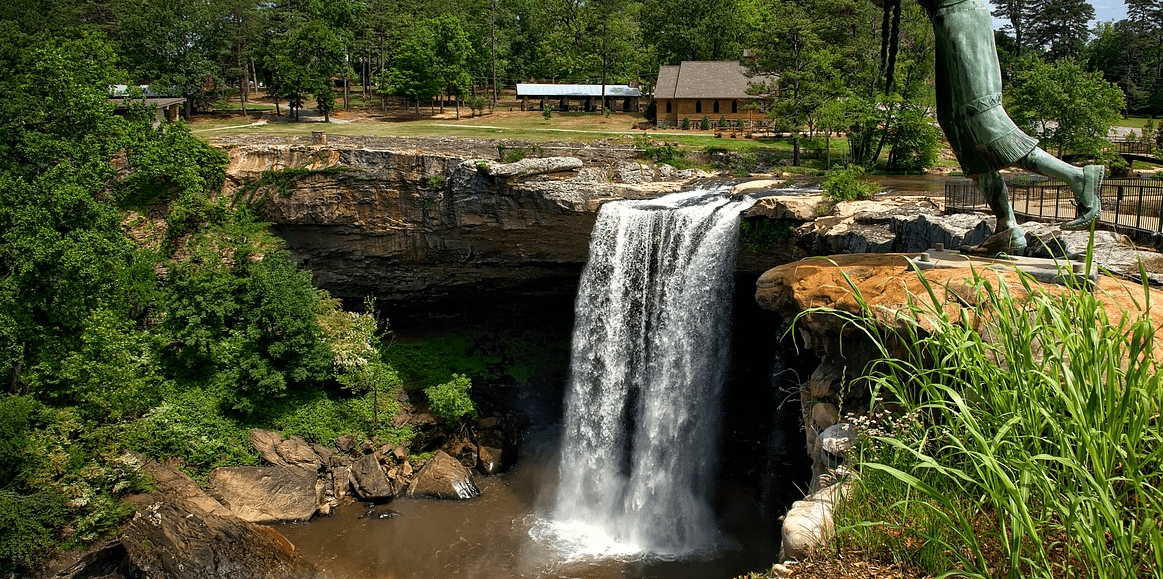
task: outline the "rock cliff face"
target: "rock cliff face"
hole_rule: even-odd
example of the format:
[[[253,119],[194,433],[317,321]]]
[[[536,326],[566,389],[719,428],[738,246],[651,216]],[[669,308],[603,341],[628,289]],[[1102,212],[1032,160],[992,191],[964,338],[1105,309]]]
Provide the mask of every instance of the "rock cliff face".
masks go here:
[[[588,164],[571,157],[530,159],[508,164],[441,153],[359,146],[261,145],[222,145],[231,155],[225,196],[246,195],[259,205],[262,217],[273,222],[291,252],[315,273],[317,283],[341,297],[356,297],[371,294],[387,300],[438,298],[468,287],[476,291],[526,289],[563,282],[574,283],[588,255],[589,237],[598,207],[606,200],[648,196],[682,189],[697,172],[660,171],[624,159]]]

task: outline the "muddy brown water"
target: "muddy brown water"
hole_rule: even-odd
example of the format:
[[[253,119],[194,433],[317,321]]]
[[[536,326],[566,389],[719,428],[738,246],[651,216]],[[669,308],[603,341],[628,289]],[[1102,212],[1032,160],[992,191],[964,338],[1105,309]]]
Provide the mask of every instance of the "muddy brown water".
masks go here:
[[[335,514],[305,523],[284,525],[277,527],[307,559],[319,567],[328,579],[567,578],[590,579],[638,578],[706,579],[729,578],[769,567],[778,554],[779,527],[758,514],[758,508],[737,489],[721,489],[717,504],[724,547],[717,552],[680,561],[663,561],[640,557],[567,559],[555,546],[532,538],[530,531],[547,522],[555,495],[557,464],[552,451],[528,452],[510,472],[491,477],[476,476],[482,495],[462,502],[398,498],[385,505],[369,505],[357,502],[340,507]],[[543,433],[532,436],[550,444],[556,440],[556,433]]]

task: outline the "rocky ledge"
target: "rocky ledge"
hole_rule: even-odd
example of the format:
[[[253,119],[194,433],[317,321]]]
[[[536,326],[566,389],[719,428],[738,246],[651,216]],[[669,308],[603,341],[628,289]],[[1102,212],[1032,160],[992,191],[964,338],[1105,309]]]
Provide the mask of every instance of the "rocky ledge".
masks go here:
[[[502,164],[488,157],[389,147],[404,142],[327,145],[216,143],[230,154],[224,195],[243,198],[258,206],[262,217],[272,222],[294,256],[314,271],[317,283],[342,298],[375,295],[388,301],[430,298],[468,288],[478,291],[515,289],[538,284],[575,283],[588,255],[589,239],[598,207],[607,200],[648,197],[683,189],[693,179],[707,176],[704,172],[643,164],[626,158],[562,156],[532,157]],[[466,145],[464,152],[482,152]]]
[[[796,318],[796,341],[814,352],[820,363],[807,381],[799,385],[806,447],[813,461],[811,495],[796,504],[787,515],[783,527],[784,557],[800,558],[831,535],[831,508],[842,488],[837,482],[845,478],[847,453],[854,443],[856,432],[840,413],[841,401],[849,408],[867,408],[869,394],[859,379],[861,371],[880,353],[841,317],[816,310],[824,307],[855,314],[862,313],[861,301],[867,304],[877,323],[887,328],[901,325],[911,302],[941,308],[958,320],[962,310],[979,308],[969,284],[976,272],[1007,286],[1011,294],[1019,298],[1028,292],[1015,266],[1027,271],[1048,264],[1031,259],[1015,262],[966,257],[944,252],[941,267],[918,270],[910,261],[917,254],[847,254],[804,259],[768,270],[758,279],[756,297],[759,304],[789,320]],[[1156,305],[1143,313],[1143,284],[1117,275],[1100,275],[1093,283],[1094,291],[1114,320],[1126,312],[1153,317],[1159,340],[1163,338],[1163,307]],[[1163,303],[1163,291],[1151,288],[1150,304]],[[1119,255],[1121,250],[1099,248],[1107,256]],[[965,319],[986,320],[989,315],[970,315]],[[917,322],[923,331],[929,326],[921,318]],[[1048,284],[1048,292],[1062,286]]]

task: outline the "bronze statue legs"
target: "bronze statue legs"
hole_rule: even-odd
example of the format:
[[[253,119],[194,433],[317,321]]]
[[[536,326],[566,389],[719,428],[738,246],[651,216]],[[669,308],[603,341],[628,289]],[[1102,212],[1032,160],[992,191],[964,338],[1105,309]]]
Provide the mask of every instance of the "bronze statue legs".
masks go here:
[[[1018,166],[1029,171],[1064,181],[1071,187],[1078,210],[1078,217],[1063,224],[1061,228],[1071,230],[1086,229],[1099,216],[1101,208],[1099,198],[1102,182],[1105,176],[1105,167],[1101,165],[1089,165],[1081,168],[1068,164],[1038,148],[1017,162]]]

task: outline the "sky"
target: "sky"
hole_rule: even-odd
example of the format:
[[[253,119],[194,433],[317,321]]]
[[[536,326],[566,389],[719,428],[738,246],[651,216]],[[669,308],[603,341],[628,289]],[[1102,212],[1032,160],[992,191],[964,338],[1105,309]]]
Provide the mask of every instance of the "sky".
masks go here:
[[[1127,10],[1126,5],[1124,0],[1091,0],[1091,4],[1095,7],[1096,19],[1090,23],[1092,25],[1097,21],[1105,22],[1122,20],[1126,18]],[[994,17],[993,21],[995,29],[999,29],[1006,25],[1008,21]]]
[[[1127,13],[1126,5],[1123,0],[1090,0],[1096,11],[1096,21],[1117,21],[1125,18]]]

